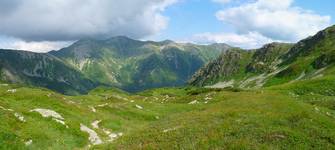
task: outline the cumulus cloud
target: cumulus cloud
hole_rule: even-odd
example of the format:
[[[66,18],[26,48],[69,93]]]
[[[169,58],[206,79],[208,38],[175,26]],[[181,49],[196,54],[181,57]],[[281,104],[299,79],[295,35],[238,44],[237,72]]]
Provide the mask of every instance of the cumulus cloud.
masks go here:
[[[226,33],[206,33],[198,34],[194,35],[191,41],[193,41],[197,43],[209,44],[210,43],[225,43],[232,46],[248,49],[256,48],[260,47],[266,43],[269,43],[275,41],[273,40],[268,38],[256,32],[251,32],[247,34]]]
[[[155,34],[163,29],[167,27],[168,18],[162,15],[162,13],[166,7],[176,2],[178,0],[90,0],[5,0],[1,0],[0,3],[0,34],[22,39],[26,41],[55,41],[76,40],[80,38],[90,37],[103,38],[118,35],[126,35],[135,38],[143,38]]]
[[[246,3],[239,6],[234,7],[219,11],[216,15],[218,19],[233,26],[237,31],[238,34],[242,34],[257,33],[261,35],[270,39],[286,41],[295,42],[302,39],[314,34],[318,31],[330,25],[331,16],[322,16],[308,10],[293,6],[293,0],[258,0],[251,3]]]
[[[3,49],[25,50],[29,51],[40,52],[47,52],[53,50],[58,50],[64,47],[68,46],[74,42],[66,41],[37,41],[39,42],[33,41],[28,42],[26,41],[15,38],[7,37],[0,36],[0,48]]]
[[[12,43],[11,42],[11,47],[9,47],[10,49],[23,50],[38,52],[43,52],[41,53],[47,52],[53,50],[59,50],[59,49],[69,45],[72,43],[70,42],[49,42],[51,41],[36,42],[30,41],[32,42],[21,41],[23,40],[19,40]]]

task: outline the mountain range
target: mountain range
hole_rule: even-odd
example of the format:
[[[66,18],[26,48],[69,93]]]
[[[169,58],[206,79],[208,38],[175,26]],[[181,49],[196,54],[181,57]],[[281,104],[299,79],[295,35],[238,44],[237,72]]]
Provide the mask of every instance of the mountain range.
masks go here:
[[[222,52],[230,48],[230,46],[223,44],[199,45],[188,43],[182,44],[167,40],[160,42],[134,40],[123,36],[119,36],[103,40],[91,39],[83,39],[76,42],[68,47],[47,53],[37,53],[21,51],[7,50],[0,50],[1,80],[13,83],[18,83],[44,87],[66,94],[82,94],[87,92],[98,86],[113,86],[130,92],[139,91],[147,89],[168,86],[183,86],[197,70],[205,64],[214,59]]]
[[[269,43],[258,49],[246,50],[232,47],[226,44],[199,45],[188,43],[178,43],[168,40],[160,42],[135,40],[122,36],[101,40],[93,39],[82,39],[67,47],[59,50],[46,53],[37,53],[15,50],[0,50],[0,75],[2,81],[19,84],[44,87],[66,94],[83,94],[99,86],[107,86],[116,87],[131,92],[135,92],[153,88],[173,86],[182,86],[188,84],[194,86],[204,86],[214,88],[234,87],[239,88],[255,88],[266,87],[301,80],[310,79],[332,74],[334,59],[334,25],[314,35],[296,43]]]

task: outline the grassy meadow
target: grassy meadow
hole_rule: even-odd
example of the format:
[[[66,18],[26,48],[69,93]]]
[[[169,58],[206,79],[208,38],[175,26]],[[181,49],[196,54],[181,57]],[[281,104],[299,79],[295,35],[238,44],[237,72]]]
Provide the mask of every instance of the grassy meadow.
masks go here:
[[[335,89],[333,78],[326,77],[308,81],[302,81],[256,90],[226,89],[206,89],[189,87],[181,88],[164,88],[149,90],[140,93],[132,94],[115,89],[97,88],[86,95],[76,96],[66,96],[44,89],[24,87],[19,85],[0,84],[0,149],[335,149],[335,103],[334,99]],[[52,116],[44,117],[37,112],[31,111],[35,109],[47,109],[56,112],[63,117],[64,124],[57,122]],[[82,124],[94,131],[101,142],[95,145],[92,141],[90,133],[81,130]]]

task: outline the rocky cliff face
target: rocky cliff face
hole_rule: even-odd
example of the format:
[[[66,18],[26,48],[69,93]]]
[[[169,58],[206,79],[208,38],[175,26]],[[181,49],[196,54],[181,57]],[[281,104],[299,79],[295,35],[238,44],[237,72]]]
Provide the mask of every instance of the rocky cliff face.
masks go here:
[[[192,85],[199,85],[201,86],[215,83],[221,80],[228,80],[233,76],[237,75],[241,72],[242,72],[244,67],[246,66],[245,62],[250,59],[250,57],[253,52],[254,51],[246,51],[239,49],[232,49],[224,52],[220,55],[220,57],[213,61],[209,63],[201,69],[193,76],[189,82]]]
[[[332,26],[318,33],[314,36],[308,38],[301,41],[296,44],[272,43],[266,45],[260,49],[248,51],[252,56],[248,60],[248,57],[236,57],[248,52],[241,50],[240,54],[230,55],[224,54],[219,58],[211,62],[203,68],[198,71],[189,82],[192,85],[215,87],[226,87],[230,86],[242,88],[253,88],[269,86],[302,80],[315,78],[319,77],[328,76],[335,72],[334,62],[335,64],[335,26]],[[239,65],[241,64],[245,64],[247,60],[247,66]],[[237,71],[238,66],[242,67]],[[226,65],[232,63],[235,65]],[[234,70],[232,74],[230,70]]]
[[[247,72],[256,73],[272,72],[272,71],[276,70],[276,66],[277,66],[279,61],[280,61],[279,57],[288,52],[288,51],[293,45],[294,44],[278,43],[269,43],[271,44],[267,44],[261,48],[256,50],[253,56],[251,61],[246,68]]]

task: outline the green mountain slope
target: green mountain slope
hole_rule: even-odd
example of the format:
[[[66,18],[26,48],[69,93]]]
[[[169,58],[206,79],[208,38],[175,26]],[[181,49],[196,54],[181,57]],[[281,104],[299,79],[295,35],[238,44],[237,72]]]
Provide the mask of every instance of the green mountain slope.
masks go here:
[[[49,52],[53,55],[61,59],[70,64],[82,72],[93,81],[121,88],[128,91],[138,91],[150,88],[166,86],[177,86],[184,85],[189,78],[204,64],[211,60],[215,59],[221,52],[231,47],[224,44],[203,45],[187,44],[181,44],[170,41],[157,42],[149,41],[139,41],[120,36],[104,40],[99,40],[89,39],[81,40],[66,48],[56,51]]]
[[[228,79],[233,76],[238,76],[242,73],[245,68],[247,64],[244,62],[248,62],[251,58],[253,51],[247,51],[239,49],[231,49],[221,54],[220,57],[213,61],[209,63],[198,71],[189,82],[194,85],[204,85],[208,84],[215,83],[223,79]]]
[[[212,89],[184,88],[168,88],[151,90],[136,94],[130,94],[114,89],[97,88],[87,95],[77,96],[65,96],[50,91],[13,85],[0,84],[0,149],[139,149],[260,149],[312,149],[316,147],[323,149],[335,149],[335,129],[334,92],[334,82],[327,82],[335,79],[322,78],[296,82],[261,90],[235,91]]]
[[[62,93],[71,94],[81,94],[86,93],[97,85],[88,79],[78,71],[77,71],[72,67],[64,63],[59,59],[51,55],[47,54],[35,53],[22,51],[6,50],[0,50],[0,64],[1,80],[14,83],[28,84],[28,85],[45,87]]]
[[[200,45],[190,44],[179,44],[172,41],[152,42],[154,41],[139,41],[120,36],[104,40],[85,39],[81,40],[66,48],[56,51],[52,51],[48,53],[34,53],[22,51],[6,50],[0,50],[0,77],[2,81],[13,83],[17,83],[48,88],[61,93],[70,94],[81,94],[86,93],[99,85],[111,86],[121,88],[128,91],[139,91],[150,88],[169,86],[178,86],[185,85],[186,81],[204,64],[216,58],[221,52],[231,48],[225,44]]]
[[[316,35],[303,40],[294,45],[290,44],[273,43],[266,45],[262,48],[250,51],[239,51],[237,55],[242,55],[246,53],[253,53],[251,57],[240,57],[239,61],[231,60],[229,54],[225,53],[219,58],[198,71],[189,82],[192,85],[215,87],[225,87],[254,88],[264,87],[282,84],[299,80],[306,80],[323,76],[331,76],[334,70],[335,38],[335,26],[332,26],[316,34]],[[233,73],[230,73],[229,70],[237,70]],[[225,65],[225,64],[232,63],[236,65]]]

